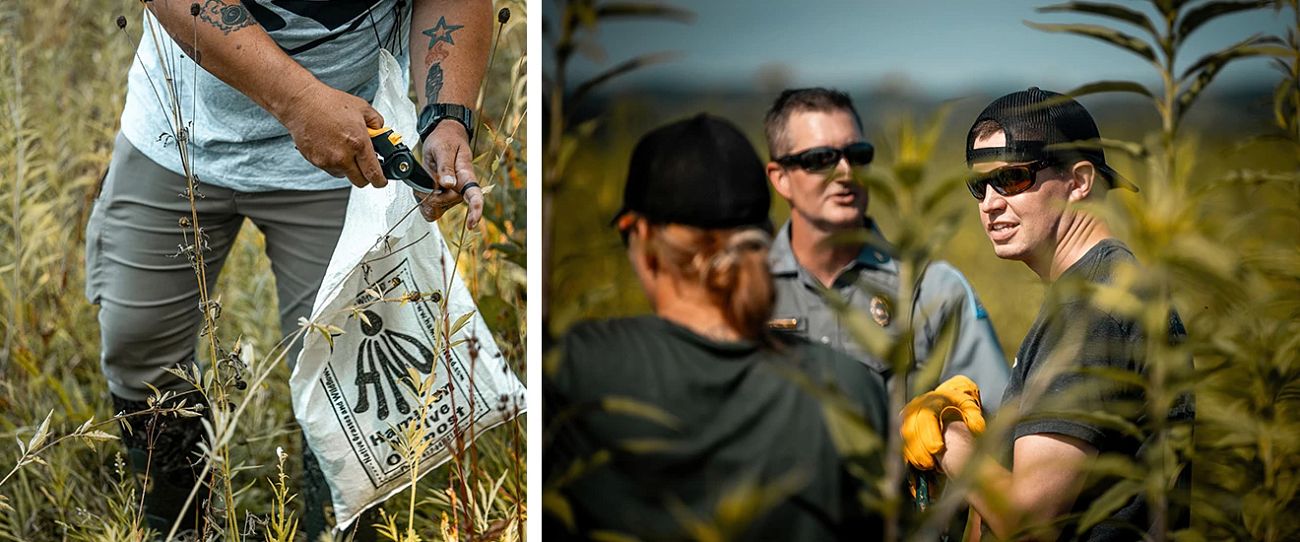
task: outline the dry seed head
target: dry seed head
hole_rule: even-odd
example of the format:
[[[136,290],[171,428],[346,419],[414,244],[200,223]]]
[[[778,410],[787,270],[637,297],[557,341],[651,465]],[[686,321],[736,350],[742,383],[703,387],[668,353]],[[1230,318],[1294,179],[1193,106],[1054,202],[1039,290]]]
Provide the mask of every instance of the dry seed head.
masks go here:
[[[116,19],[116,26],[120,29],[124,29],[127,25],[127,19],[123,15],[119,15]]]
[[[190,7],[190,12],[191,16],[197,17],[200,12],[200,7],[198,3],[192,3]]]
[[[509,7],[504,7],[499,10],[497,15],[497,19],[500,24],[505,24],[510,18],[511,13]]]

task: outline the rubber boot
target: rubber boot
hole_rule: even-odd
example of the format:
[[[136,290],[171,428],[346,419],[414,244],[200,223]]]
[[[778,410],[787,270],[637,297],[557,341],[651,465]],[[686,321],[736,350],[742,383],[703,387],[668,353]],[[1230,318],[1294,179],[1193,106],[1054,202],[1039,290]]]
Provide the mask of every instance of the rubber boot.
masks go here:
[[[332,507],[332,499],[328,485],[318,462],[304,438],[302,442],[304,479],[303,484],[303,497],[304,509],[301,524],[309,542],[318,542],[322,534],[331,531],[327,518],[326,510]],[[333,540],[348,540],[356,542],[374,542],[379,539],[378,532],[373,526],[379,519],[378,506],[366,511],[346,530],[334,537]]]
[[[204,532],[204,502],[208,497],[208,492],[200,488],[189,506],[183,506],[197,482],[203,465],[198,460],[199,443],[206,437],[201,418],[149,413],[126,417],[125,422],[131,426],[131,431],[123,430],[123,442],[126,447],[130,466],[135,475],[146,479],[143,500],[145,522],[148,527],[164,534],[169,532],[177,518],[181,518],[179,531]],[[113,395],[114,412],[129,414],[149,410],[148,402],[127,400]],[[203,400],[199,394],[186,394],[186,403],[192,405]]]

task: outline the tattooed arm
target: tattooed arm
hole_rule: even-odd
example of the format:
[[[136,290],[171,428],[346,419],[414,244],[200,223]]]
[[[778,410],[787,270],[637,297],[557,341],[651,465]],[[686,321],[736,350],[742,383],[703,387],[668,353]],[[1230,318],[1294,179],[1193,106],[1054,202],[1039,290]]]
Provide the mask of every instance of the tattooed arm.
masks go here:
[[[416,0],[413,6],[410,45],[410,72],[415,85],[419,109],[428,103],[451,103],[473,108],[486,70],[491,37],[493,16],[491,0]],[[444,188],[424,198],[421,209],[426,219],[437,220],[445,208],[461,200],[461,188],[475,179],[472,163],[472,153],[465,128],[459,122],[446,121],[439,124],[422,145],[425,167]],[[468,207],[467,226],[474,228],[482,214],[483,201],[481,189],[471,188],[463,195]]]
[[[308,161],[336,177],[346,177],[356,186],[372,185],[382,187],[387,183],[371,145],[366,127],[382,128],[384,119],[365,100],[325,85],[281,49],[238,0],[156,0],[145,4],[173,40],[209,73],[241,92],[274,116],[287,128],[300,152]],[[151,39],[147,30],[144,39]]]

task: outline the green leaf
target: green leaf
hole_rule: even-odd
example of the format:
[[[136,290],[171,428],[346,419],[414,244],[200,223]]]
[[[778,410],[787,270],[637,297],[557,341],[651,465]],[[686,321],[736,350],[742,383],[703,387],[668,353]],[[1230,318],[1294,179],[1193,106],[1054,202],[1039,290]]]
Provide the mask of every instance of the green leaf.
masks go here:
[[[1110,150],[1116,150],[1127,154],[1135,158],[1144,159],[1149,155],[1149,152],[1143,144],[1135,142],[1113,139],[1103,138],[1099,141],[1103,149]]]
[[[1288,77],[1279,81],[1274,91],[1273,102],[1273,111],[1276,125],[1285,129],[1289,128],[1291,119],[1295,117],[1288,115],[1287,111],[1291,103],[1292,93],[1297,90],[1296,80]]]
[[[659,19],[689,24],[694,22],[695,14],[688,10],[672,6],[644,3],[611,3],[600,5],[596,10],[596,17],[603,18],[630,17],[640,19]]]
[[[604,530],[593,530],[588,533],[589,538],[594,542],[640,542],[640,540],[632,536],[617,532]]]
[[[1042,31],[1074,34],[1103,41],[1124,49],[1144,58],[1153,63],[1157,63],[1155,50],[1146,42],[1134,36],[1098,25],[1082,24],[1049,24],[1024,21],[1028,26]]]
[[[1148,17],[1142,13],[1119,5],[1089,2],[1074,1],[1038,8],[1037,11],[1045,13],[1052,12],[1071,12],[1109,17],[1138,26],[1149,32],[1154,37],[1158,38],[1159,34],[1154,25]]]
[[[608,413],[626,415],[643,419],[671,429],[677,429],[681,428],[681,423],[676,417],[654,405],[624,396],[607,396],[601,399],[600,409]]]
[[[461,315],[452,325],[451,328],[450,335],[454,336],[463,329],[463,328],[470,320],[474,313],[473,311]]]
[[[1249,0],[1243,1],[1221,0],[1206,3],[1187,12],[1179,21],[1175,37],[1175,43],[1180,43],[1196,30],[1208,22],[1220,16],[1241,11],[1261,8],[1271,4],[1272,0]]]
[[[331,353],[333,352],[334,346],[333,337],[331,333],[323,326],[313,324],[312,328],[319,332],[329,346]]]
[[[1143,481],[1147,475],[1146,466],[1132,457],[1119,454],[1100,454],[1085,464],[1085,471],[1091,476],[1114,476],[1139,482]]]
[[[668,453],[681,448],[681,444],[672,440],[656,438],[641,438],[637,439],[627,439],[620,442],[619,447],[623,450],[630,453],[635,454]]]
[[[46,440],[49,434],[49,426],[53,411],[52,409],[43,421],[38,427],[36,432],[26,445],[26,450],[30,452],[36,451]]]
[[[1181,119],[1199,96],[1226,64],[1226,60],[1223,62],[1210,64],[1201,69],[1195,80],[1191,83],[1178,95],[1175,104],[1175,119]]]
[[[1086,95],[1107,92],[1126,92],[1139,94],[1153,99],[1153,94],[1144,86],[1138,83],[1129,81],[1099,81],[1086,84],[1076,88],[1067,93],[1070,97],[1078,97]]]
[[[120,437],[103,431],[95,430],[80,433],[79,437],[89,440],[96,440],[101,441],[116,440]]]
[[[681,56],[680,53],[661,52],[638,56],[614,66],[582,83],[574,90],[569,99],[570,103],[575,104],[598,86],[618,77],[647,66],[669,61]]]
[[[1084,366],[1076,370],[1078,374],[1096,377],[1108,380],[1114,383],[1132,386],[1145,390],[1147,386],[1147,381],[1145,376],[1129,370],[1098,366]]]
[[[1141,482],[1126,479],[1120,481],[1094,500],[1083,516],[1078,527],[1080,532],[1084,532],[1107,518],[1141,491],[1142,487]]]
[[[575,521],[574,512],[571,505],[565,497],[559,492],[552,489],[545,489],[543,492],[543,510],[548,514],[560,520],[572,533],[575,529]]]
[[[1230,46],[1202,57],[1186,69],[1179,78],[1179,82],[1185,81],[1200,70],[1216,64],[1221,65],[1237,58],[1262,55],[1278,56],[1292,54],[1290,50],[1277,44],[1281,43],[1274,37],[1255,34]]]

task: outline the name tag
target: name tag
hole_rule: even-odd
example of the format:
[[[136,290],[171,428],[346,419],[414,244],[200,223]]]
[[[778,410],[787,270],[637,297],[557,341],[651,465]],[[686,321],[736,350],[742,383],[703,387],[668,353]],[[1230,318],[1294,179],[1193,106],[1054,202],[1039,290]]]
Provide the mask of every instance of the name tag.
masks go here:
[[[769,329],[775,331],[797,331],[801,329],[806,325],[806,321],[798,318],[790,317],[792,318],[776,318],[769,320],[768,325]]]

